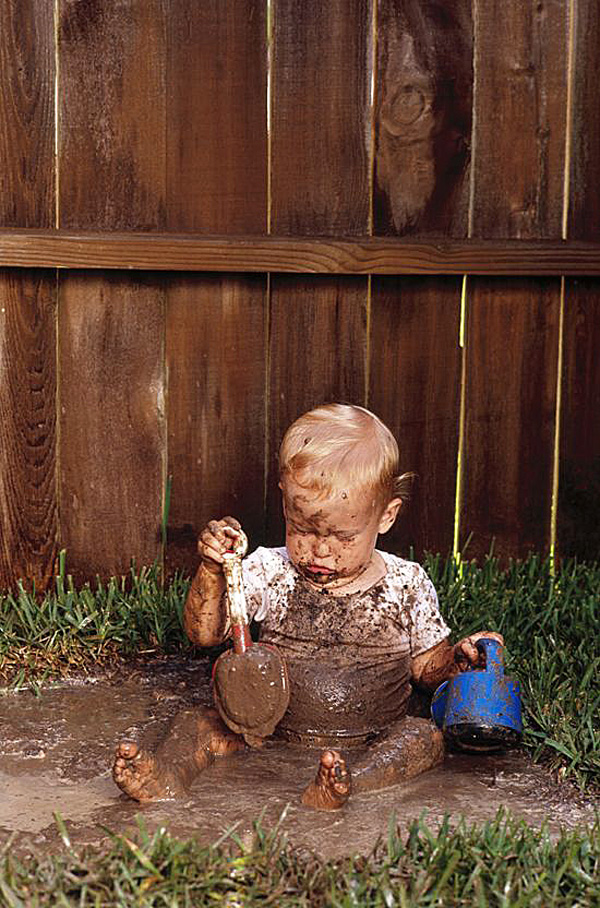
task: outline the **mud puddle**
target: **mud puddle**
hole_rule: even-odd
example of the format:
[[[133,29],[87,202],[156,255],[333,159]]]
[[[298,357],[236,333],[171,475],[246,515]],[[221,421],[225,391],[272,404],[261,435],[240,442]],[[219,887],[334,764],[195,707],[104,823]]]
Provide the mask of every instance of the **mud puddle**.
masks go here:
[[[37,698],[30,691],[0,695],[0,843],[14,833],[14,848],[54,849],[60,839],[54,816],[57,812],[66,823],[73,845],[106,842],[108,829],[117,833],[131,832],[140,816],[149,830],[164,827],[177,836],[213,843],[229,827],[243,838],[251,838],[254,820],[260,816],[267,829],[279,821],[291,842],[329,857],[370,850],[381,835],[385,835],[392,815],[404,826],[424,813],[433,828],[445,814],[480,822],[492,817],[503,805],[535,827],[547,820],[552,830],[591,823],[598,805],[559,785],[518,751],[500,755],[477,756],[449,754],[441,767],[405,785],[374,793],[354,796],[341,812],[316,812],[302,806],[298,797],[315,772],[318,753],[276,742],[261,750],[236,754],[213,765],[196,781],[185,800],[142,806],[125,798],[113,783],[110,771],[115,744],[123,736],[159,737],[173,714],[186,705],[210,702],[208,661],[160,664],[115,682],[102,680],[47,689]]]

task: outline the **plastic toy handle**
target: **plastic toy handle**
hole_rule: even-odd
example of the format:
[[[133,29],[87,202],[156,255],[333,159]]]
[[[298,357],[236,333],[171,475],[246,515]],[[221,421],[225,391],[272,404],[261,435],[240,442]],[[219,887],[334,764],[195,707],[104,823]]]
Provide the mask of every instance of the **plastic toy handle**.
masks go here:
[[[226,584],[230,619],[233,627],[246,627],[248,623],[246,604],[243,582],[242,559],[248,548],[247,538],[243,532],[238,531],[238,536],[233,542],[232,550],[223,554],[223,568]]]
[[[504,646],[495,639],[487,637],[483,637],[476,641],[476,647],[480,654],[484,655],[485,659],[485,671],[493,672],[500,674],[504,674]]]

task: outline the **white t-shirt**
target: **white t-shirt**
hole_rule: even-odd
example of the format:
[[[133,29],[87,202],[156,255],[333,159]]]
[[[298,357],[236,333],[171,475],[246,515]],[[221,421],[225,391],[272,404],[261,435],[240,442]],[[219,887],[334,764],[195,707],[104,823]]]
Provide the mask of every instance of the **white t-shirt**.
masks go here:
[[[411,660],[444,640],[450,633],[440,613],[437,594],[422,566],[379,551],[386,568],[385,576],[366,591],[336,596],[326,590],[318,590],[304,580],[291,563],[286,548],[260,548],[254,551],[243,563],[245,589],[249,616],[261,624],[260,641],[276,645],[286,661],[290,678],[290,706],[281,724],[282,729],[292,734],[356,738],[376,734],[404,715],[410,690]]]

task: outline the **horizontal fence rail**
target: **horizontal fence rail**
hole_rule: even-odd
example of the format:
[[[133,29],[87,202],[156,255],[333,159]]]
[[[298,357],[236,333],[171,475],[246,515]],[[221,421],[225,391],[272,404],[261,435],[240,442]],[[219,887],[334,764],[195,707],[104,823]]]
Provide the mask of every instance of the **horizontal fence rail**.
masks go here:
[[[600,276],[600,243],[552,240],[409,240],[402,238],[361,237],[354,239],[327,237],[290,237],[266,235],[219,236],[150,233],[12,229],[0,231],[0,267],[190,271],[356,274],[463,274],[499,276]]]

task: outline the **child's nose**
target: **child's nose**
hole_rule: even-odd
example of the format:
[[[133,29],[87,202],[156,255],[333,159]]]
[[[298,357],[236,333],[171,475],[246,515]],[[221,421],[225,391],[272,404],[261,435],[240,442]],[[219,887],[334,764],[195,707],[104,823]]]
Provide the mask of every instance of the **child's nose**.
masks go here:
[[[315,556],[320,557],[324,557],[330,554],[330,547],[328,542],[326,538],[322,537],[316,537],[313,547],[313,552]]]

